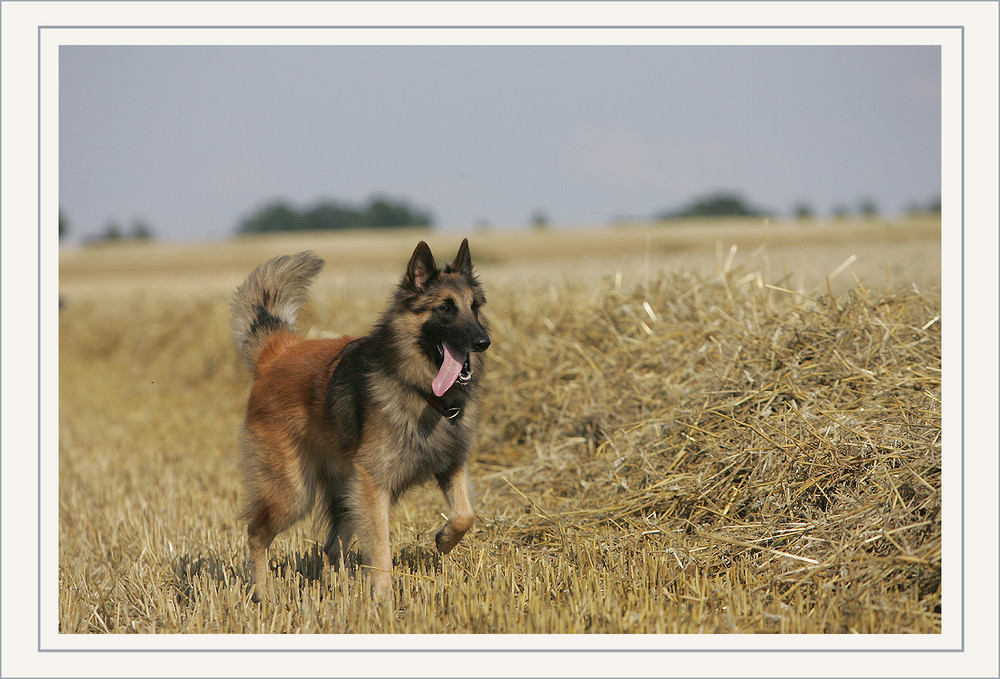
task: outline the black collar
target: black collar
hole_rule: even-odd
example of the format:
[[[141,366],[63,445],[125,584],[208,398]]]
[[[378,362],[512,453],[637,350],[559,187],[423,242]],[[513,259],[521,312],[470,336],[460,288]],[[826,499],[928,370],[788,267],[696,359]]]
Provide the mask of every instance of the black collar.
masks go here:
[[[462,416],[462,409],[456,406],[448,407],[436,396],[428,393],[425,397],[426,402],[440,414],[445,419],[449,421],[455,425]]]

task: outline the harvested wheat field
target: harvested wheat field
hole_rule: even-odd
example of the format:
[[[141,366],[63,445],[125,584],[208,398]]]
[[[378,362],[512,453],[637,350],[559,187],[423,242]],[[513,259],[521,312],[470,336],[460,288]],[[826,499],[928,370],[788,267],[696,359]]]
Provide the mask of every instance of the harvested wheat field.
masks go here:
[[[364,332],[380,310],[417,239],[427,237],[440,261],[451,256],[461,237],[410,233],[257,239],[197,247],[149,245],[65,251],[61,257],[59,440],[59,631],[63,633],[828,633],[940,633],[942,611],[940,230],[936,223],[882,227],[698,227],[683,231],[622,231],[580,235],[470,236],[471,249],[487,293],[492,332],[485,416],[471,467],[478,523],[453,552],[441,558],[432,547],[447,507],[436,488],[418,488],[405,496],[392,513],[395,602],[381,608],[369,599],[361,576],[334,572],[323,563],[321,528],[308,520],[277,538],[270,553],[278,591],[274,606],[251,603],[244,529],[240,523],[236,436],[250,382],[229,338],[228,292],[254,266],[270,256],[312,247],[328,260],[299,324],[309,334]]]

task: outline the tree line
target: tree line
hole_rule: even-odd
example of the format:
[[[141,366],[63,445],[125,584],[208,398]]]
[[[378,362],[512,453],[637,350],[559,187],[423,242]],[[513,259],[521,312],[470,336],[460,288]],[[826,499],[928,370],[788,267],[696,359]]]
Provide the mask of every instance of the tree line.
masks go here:
[[[263,206],[240,220],[236,230],[240,234],[298,231],[338,230],[375,228],[428,227],[434,225],[431,213],[416,208],[403,201],[377,196],[364,205],[357,206],[331,201],[323,201],[305,209],[299,209],[284,201],[276,201]]]
[[[430,212],[415,208],[406,202],[376,195],[365,204],[358,206],[332,201],[322,201],[304,209],[300,209],[283,200],[276,200],[256,209],[238,221],[236,228],[237,234],[271,233],[277,232],[415,227],[429,227],[433,225],[433,218]],[[127,228],[116,219],[109,219],[97,235],[86,237],[85,243],[100,243],[130,240],[149,240],[155,237],[154,229],[145,219],[135,218]],[[60,207],[58,223],[58,231],[60,240],[71,232],[70,220]]]
[[[702,217],[761,217],[776,216],[776,212],[753,205],[737,192],[723,190],[696,198],[678,208],[662,211],[654,215],[654,220],[663,221]],[[854,215],[866,218],[877,217],[880,213],[879,205],[870,197],[861,197],[853,209],[845,203],[840,203],[834,206],[831,213],[835,219],[845,219]],[[941,214],[941,201],[938,196],[923,204],[911,203],[907,208],[907,214],[911,216],[923,214]],[[791,213],[793,217],[800,220],[813,218],[816,213],[812,206],[804,201],[797,201],[792,207]]]
[[[237,221],[236,234],[359,229],[377,229],[433,226],[433,216],[429,211],[417,208],[405,201],[377,195],[364,204],[356,205],[334,201],[321,201],[303,210],[283,200],[275,200],[256,209]],[[737,192],[723,190],[697,197],[677,208],[662,210],[652,215],[653,220],[665,222],[691,218],[736,217],[762,217],[775,216],[775,212],[754,205]],[[109,242],[127,240],[148,240],[156,237],[152,226],[143,218],[134,218],[127,229],[116,220],[109,220],[98,235],[87,238],[87,242]],[[833,207],[832,216],[836,219],[846,219],[853,215],[869,218],[879,216],[878,205],[871,198],[861,198],[853,208],[842,203]],[[907,215],[941,214],[941,197],[935,197],[924,203],[912,203],[906,208]],[[816,213],[806,201],[798,201],[792,206],[791,215],[798,220],[812,219]],[[530,214],[529,221],[536,230],[546,230],[550,225],[549,214],[540,209]],[[60,208],[59,215],[59,237],[63,238],[70,230],[69,221]],[[632,221],[627,216],[614,221]]]

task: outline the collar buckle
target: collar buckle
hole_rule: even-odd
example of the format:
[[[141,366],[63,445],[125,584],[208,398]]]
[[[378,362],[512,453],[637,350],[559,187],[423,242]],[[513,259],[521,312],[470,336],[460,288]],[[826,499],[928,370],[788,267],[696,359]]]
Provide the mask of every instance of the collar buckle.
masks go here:
[[[445,419],[451,423],[456,425],[462,414],[461,408],[456,406],[448,407],[437,397],[433,395],[427,395],[425,398],[426,402],[440,414]]]

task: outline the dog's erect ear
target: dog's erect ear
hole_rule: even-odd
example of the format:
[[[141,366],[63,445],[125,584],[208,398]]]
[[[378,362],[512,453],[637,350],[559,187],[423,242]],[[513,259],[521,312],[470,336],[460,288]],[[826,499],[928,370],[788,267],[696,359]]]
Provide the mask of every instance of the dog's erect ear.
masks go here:
[[[462,240],[456,259],[448,267],[449,271],[456,271],[471,276],[473,272],[472,262],[468,244],[468,238]]]
[[[439,273],[429,246],[424,241],[420,241],[416,247],[407,268],[406,277],[406,282],[418,290],[424,290],[429,281]]]

